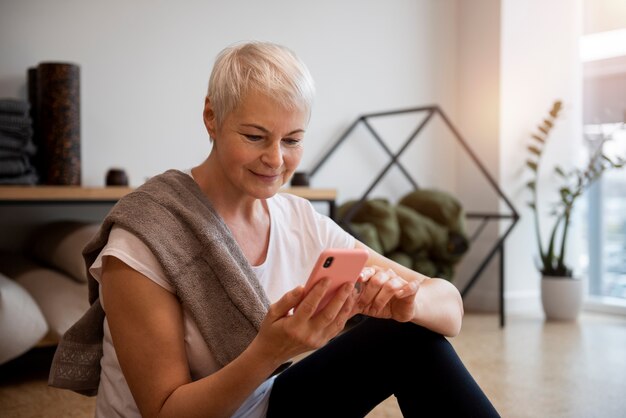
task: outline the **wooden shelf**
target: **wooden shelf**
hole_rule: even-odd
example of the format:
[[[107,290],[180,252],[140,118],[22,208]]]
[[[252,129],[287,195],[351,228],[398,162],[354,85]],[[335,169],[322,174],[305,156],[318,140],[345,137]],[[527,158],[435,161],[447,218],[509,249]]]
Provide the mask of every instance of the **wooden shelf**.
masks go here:
[[[78,203],[82,204],[113,203],[134,189],[130,187],[92,187],[70,186],[0,186],[0,204],[51,204]],[[332,216],[334,214],[336,194],[336,189],[319,189],[303,187],[280,188],[280,192],[289,193],[313,201],[328,202]]]
[[[116,201],[134,189],[127,187],[91,187],[69,186],[0,186],[0,201],[6,202],[64,202],[68,201],[73,202],[77,201],[110,202]]]
[[[305,187],[292,187],[288,188],[280,189],[280,192],[290,193],[303,198],[313,201],[335,201],[337,193],[336,189],[320,189]]]

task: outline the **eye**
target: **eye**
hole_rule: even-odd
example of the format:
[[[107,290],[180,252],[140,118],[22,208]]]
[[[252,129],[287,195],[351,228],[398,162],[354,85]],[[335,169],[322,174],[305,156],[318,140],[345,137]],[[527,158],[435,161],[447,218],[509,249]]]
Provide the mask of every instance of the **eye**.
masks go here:
[[[262,140],[263,138],[262,136],[256,135],[246,134],[242,134],[245,138],[251,142],[257,142]]]
[[[301,139],[293,138],[285,138],[284,137],[283,142],[289,146],[296,146],[300,145],[302,140]]]

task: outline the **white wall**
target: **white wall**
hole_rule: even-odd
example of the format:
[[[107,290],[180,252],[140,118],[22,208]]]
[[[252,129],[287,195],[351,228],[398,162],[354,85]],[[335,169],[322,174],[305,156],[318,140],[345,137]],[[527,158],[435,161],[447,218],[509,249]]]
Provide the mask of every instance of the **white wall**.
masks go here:
[[[507,258],[506,269],[507,300],[511,309],[532,306],[538,309],[539,293],[539,274],[533,262],[538,255],[533,226],[532,214],[526,205],[529,197],[524,187],[529,175],[524,169],[529,137],[546,115],[555,99],[561,99],[565,106],[562,115],[551,134],[550,145],[544,157],[547,168],[556,160],[565,167],[574,160],[577,148],[581,143],[582,116],[581,103],[582,86],[579,53],[579,37],[582,32],[582,0],[531,0],[522,2],[515,0],[502,0],[502,13],[500,147],[501,184],[508,191],[521,214],[521,218],[506,245]],[[545,187],[541,189],[541,199],[556,197],[553,179],[547,169],[542,175]]]
[[[524,170],[529,136],[543,118],[555,99],[563,100],[565,109],[551,137],[551,148],[546,163],[557,160],[565,166],[574,160],[581,140],[581,69],[579,55],[579,37],[582,31],[582,0],[554,0],[547,2],[540,0],[474,0],[458,2],[457,54],[458,68],[456,85],[458,89],[456,110],[459,129],[522,217],[505,243],[505,306],[507,311],[539,309],[539,274],[534,263],[537,252],[531,212],[525,207],[528,199],[524,186],[528,178]],[[470,209],[492,212],[511,213],[503,201],[499,200],[472,163],[460,151],[456,156],[457,172],[457,193]],[[498,259],[494,259],[465,298],[466,309],[492,311],[498,310]],[[494,242],[509,226],[511,222],[503,221],[486,229],[460,265],[459,279],[468,277],[491,248]],[[553,177],[544,172],[545,187],[541,191],[543,197],[555,198]],[[569,257],[575,257],[575,247]]]
[[[556,97],[565,101],[565,118],[554,133],[563,148],[579,133],[580,78],[577,54],[581,0],[393,0],[321,0],[314,2],[273,1],[206,1],[158,2],[145,0],[96,2],[92,1],[0,0],[0,97],[26,97],[25,78],[27,68],[45,60],[68,60],[81,65],[82,159],[83,185],[102,186],[106,170],[114,165],[126,169],[134,186],[142,183],[145,178],[171,167],[185,168],[201,161],[210,149],[201,119],[202,103],[212,62],[219,50],[233,42],[249,39],[269,40],[285,44],[295,50],[309,66],[317,83],[318,93],[309,130],[302,169],[309,170],[345,129],[362,113],[439,103],[523,215],[506,245],[506,285],[509,304],[537,301],[538,275],[532,263],[535,249],[521,173],[526,139]],[[402,160],[418,177],[422,187],[435,186],[460,194],[468,210],[498,210],[499,204],[439,122],[434,122]],[[339,188],[339,202],[358,196],[386,160],[377,145],[361,132],[314,177],[313,186]],[[497,308],[497,264],[493,264],[470,294],[470,307],[492,311]],[[0,248],[18,245],[25,223],[22,209],[0,208]],[[395,198],[407,191],[409,186],[394,172],[375,192]],[[405,120],[397,124],[383,123],[389,141],[397,147],[414,122]],[[48,218],[101,216],[102,209],[64,208],[47,212]],[[487,230],[492,237],[503,230]],[[32,207],[27,215],[36,217]]]
[[[458,60],[458,128],[489,175],[498,184],[500,175],[499,156],[501,148],[499,126],[501,72],[500,66],[501,24],[500,0],[474,0],[459,2],[458,43]],[[457,181],[458,195],[465,204],[467,212],[498,213],[500,208],[497,192],[467,153],[460,151],[457,160],[458,174]],[[486,311],[496,311],[499,306],[499,257],[494,256],[478,280],[465,296],[466,309]],[[459,267],[459,281],[463,281],[462,288],[466,285],[468,280],[475,274],[477,268],[493,249],[500,235],[499,225],[498,221],[491,221],[474,243]],[[474,231],[479,225],[478,221],[472,221],[467,223],[470,231]]]
[[[401,0],[391,3],[380,0],[294,2],[286,0],[254,1],[196,1],[170,2],[142,0],[130,1],[115,0],[103,2],[76,0],[53,2],[42,0],[23,0],[18,2],[2,1],[0,16],[0,96],[25,96],[25,76],[27,68],[45,60],[76,62],[81,68],[82,155],[83,185],[102,186],[107,168],[118,165],[128,171],[132,185],[140,185],[147,177],[172,167],[187,167],[198,163],[208,154],[209,142],[200,117],[209,74],[215,55],[228,44],[246,39],[269,40],[284,44],[296,51],[308,65],[317,83],[318,95],[308,133],[303,169],[309,167],[348,124],[361,113],[452,101],[445,81],[452,71],[441,51],[451,51],[445,32],[454,30],[454,23],[446,11],[455,1]],[[344,156],[344,168],[356,164],[349,154]],[[365,148],[366,152],[379,153],[374,144]],[[360,183],[356,178],[348,187]]]
[[[455,89],[456,0],[363,0],[296,2],[286,0],[252,1],[194,1],[172,2],[144,0],[98,2],[94,1],[0,0],[0,97],[26,97],[26,70],[42,61],[71,61],[81,66],[82,184],[100,187],[110,166],[124,167],[133,186],[139,185],[148,177],[170,168],[187,168],[205,159],[210,147],[201,117],[204,96],[214,56],[226,45],[246,39],[269,40],[287,45],[298,53],[308,65],[316,81],[318,93],[306,139],[306,151],[301,167],[304,171],[312,167],[348,125],[365,113],[439,103],[454,119]],[[343,149],[313,178],[313,186],[339,188],[339,202],[359,196],[387,160],[371,137],[350,139],[350,146]],[[453,154],[429,138],[437,133],[433,128],[421,146],[409,149],[402,161],[427,186],[434,183],[454,191]],[[4,225],[0,246],[13,245],[25,223],[19,211],[2,208]],[[410,190],[410,185],[393,173],[375,192],[395,199]],[[388,140],[393,143],[404,139],[404,126],[390,130]],[[76,217],[75,212],[60,211],[58,217]]]

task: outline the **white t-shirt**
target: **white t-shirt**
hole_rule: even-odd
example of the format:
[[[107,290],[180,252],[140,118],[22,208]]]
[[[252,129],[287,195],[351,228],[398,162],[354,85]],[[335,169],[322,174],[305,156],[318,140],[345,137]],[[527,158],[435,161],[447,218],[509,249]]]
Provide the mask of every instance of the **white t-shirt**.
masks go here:
[[[276,302],[284,293],[305,282],[320,252],[327,248],[353,248],[356,240],[329,218],[317,212],[309,201],[292,195],[279,193],[267,201],[271,221],[269,242],[266,260],[262,264],[251,267],[272,304]],[[110,331],[105,316],[104,329],[102,368],[96,406],[96,417],[141,417],[121,370],[112,342]],[[100,284],[102,269],[102,256],[114,256],[172,293],[173,289],[156,258],[141,240],[126,230],[114,226],[109,236],[108,242],[90,268],[91,273]],[[197,380],[218,370],[217,362],[205,343],[195,323],[187,311],[183,308],[185,346],[192,380]],[[270,393],[274,378],[267,380],[247,399],[233,417],[265,417]],[[106,302],[100,293],[102,305],[106,312]]]

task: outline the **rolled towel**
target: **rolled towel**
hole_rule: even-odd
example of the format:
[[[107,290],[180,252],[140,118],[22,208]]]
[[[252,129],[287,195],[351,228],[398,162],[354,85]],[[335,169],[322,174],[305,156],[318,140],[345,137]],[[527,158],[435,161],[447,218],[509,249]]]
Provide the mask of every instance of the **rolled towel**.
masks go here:
[[[30,138],[33,134],[33,127],[29,125],[25,126],[16,126],[0,125],[0,135],[7,136],[19,139],[25,139]]]
[[[17,138],[1,134],[0,132],[0,150],[12,151],[31,156],[35,154],[36,148],[31,138],[29,137],[21,138]]]
[[[26,127],[32,127],[32,119],[28,116],[18,116],[10,114],[5,114],[0,112],[0,127],[17,127],[21,128]]]
[[[0,160],[18,158],[24,155],[21,151],[17,150],[8,149],[2,148],[0,145]]]
[[[19,116],[28,116],[30,108],[29,102],[21,100],[9,98],[2,98],[0,101],[0,113],[5,114],[9,114]]]
[[[26,157],[22,156],[23,157],[11,158],[6,158],[0,159],[0,177],[11,177],[20,176],[27,173],[33,168],[29,161]]]
[[[0,177],[0,185],[36,185],[39,181],[39,177],[36,171],[33,169],[28,172],[20,176],[12,177]]]

